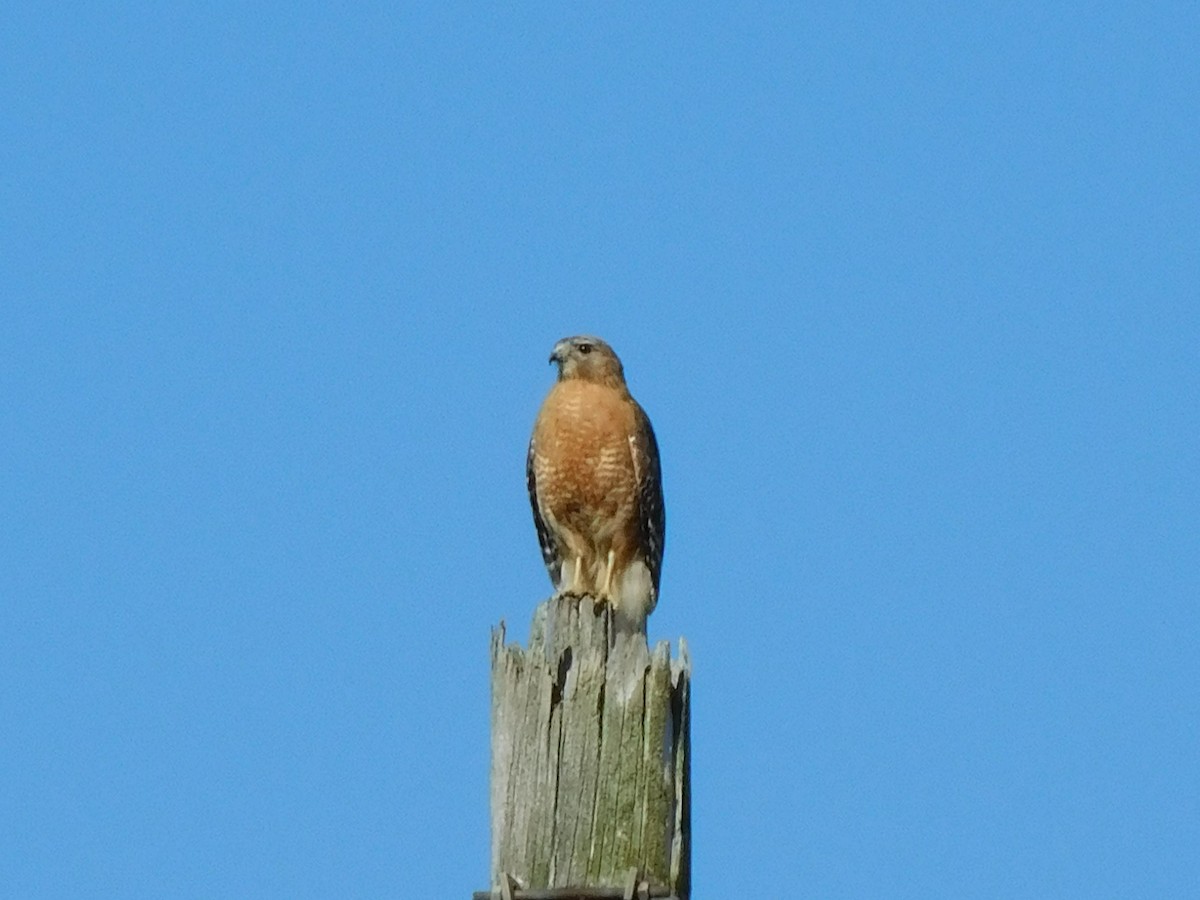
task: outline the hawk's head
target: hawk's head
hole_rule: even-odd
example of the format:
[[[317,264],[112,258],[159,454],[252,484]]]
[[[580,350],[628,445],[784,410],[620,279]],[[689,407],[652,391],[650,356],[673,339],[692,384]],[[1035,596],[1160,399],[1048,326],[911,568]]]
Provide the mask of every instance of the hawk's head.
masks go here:
[[[619,385],[624,385],[623,366],[614,351],[605,341],[593,336],[575,336],[562,339],[556,343],[550,356],[550,362],[558,364],[559,380],[575,379]]]

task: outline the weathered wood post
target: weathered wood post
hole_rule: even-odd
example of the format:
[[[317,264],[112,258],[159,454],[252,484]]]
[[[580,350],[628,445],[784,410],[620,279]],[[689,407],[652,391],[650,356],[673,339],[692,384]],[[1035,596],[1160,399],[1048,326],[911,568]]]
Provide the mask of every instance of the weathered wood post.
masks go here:
[[[535,613],[528,649],[506,643],[503,623],[492,632],[491,892],[475,893],[475,897],[662,897],[688,898],[690,890],[689,708],[690,665],[684,640],[674,662],[665,640],[650,651],[641,635],[614,634],[608,608],[595,606],[591,599],[558,598],[543,603]]]

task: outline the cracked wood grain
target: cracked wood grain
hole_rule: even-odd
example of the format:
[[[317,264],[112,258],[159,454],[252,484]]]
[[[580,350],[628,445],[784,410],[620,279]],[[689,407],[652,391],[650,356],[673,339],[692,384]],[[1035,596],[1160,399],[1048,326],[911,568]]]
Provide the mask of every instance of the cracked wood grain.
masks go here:
[[[492,632],[492,759],[491,782],[492,853],[491,884],[500,885],[502,873],[512,875],[521,889],[620,888],[634,867],[646,881],[669,888],[673,895],[686,899],[689,887],[690,843],[689,739],[690,666],[684,641],[674,661],[666,641],[650,650],[640,635],[614,634],[607,608],[596,609],[590,599],[553,598],[536,611],[528,648],[506,643],[503,623]]]

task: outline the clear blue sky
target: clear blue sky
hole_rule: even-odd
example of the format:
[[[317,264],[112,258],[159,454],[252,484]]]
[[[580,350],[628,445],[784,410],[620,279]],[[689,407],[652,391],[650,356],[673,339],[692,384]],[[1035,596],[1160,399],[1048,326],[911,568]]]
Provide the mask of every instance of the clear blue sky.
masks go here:
[[[488,629],[503,617],[519,636],[548,589],[524,492],[524,449],[558,337],[592,331],[614,343],[662,444],[669,520],[663,588],[651,638],[688,637],[694,656],[695,897],[1200,897],[1200,9],[1193,3],[1099,4],[731,4],[254,4],[9,2],[0,16],[0,892],[11,898],[462,897],[488,883]]]

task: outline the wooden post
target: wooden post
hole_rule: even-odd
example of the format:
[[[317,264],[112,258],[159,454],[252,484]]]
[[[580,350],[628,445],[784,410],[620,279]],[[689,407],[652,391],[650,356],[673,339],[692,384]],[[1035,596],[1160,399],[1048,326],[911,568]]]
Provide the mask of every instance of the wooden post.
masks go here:
[[[650,651],[641,635],[613,634],[610,611],[587,599],[560,598],[547,601],[535,613],[528,650],[504,643],[504,623],[492,632],[491,884],[494,890],[517,897],[546,889],[608,889],[592,895],[630,896],[634,868],[639,895],[688,898],[690,886],[689,714],[690,664],[683,639],[675,662],[665,640]]]

